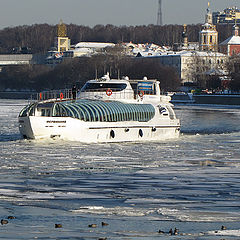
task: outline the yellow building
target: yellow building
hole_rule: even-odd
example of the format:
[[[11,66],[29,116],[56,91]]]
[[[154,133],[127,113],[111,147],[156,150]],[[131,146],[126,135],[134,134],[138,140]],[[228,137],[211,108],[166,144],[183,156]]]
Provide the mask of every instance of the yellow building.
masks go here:
[[[199,50],[202,51],[218,51],[218,32],[216,31],[216,27],[212,22],[212,15],[209,8],[209,2],[208,4],[207,13],[205,19],[205,23],[206,24],[202,25],[202,29],[199,34]]]
[[[69,50],[70,48],[70,40],[67,36],[66,26],[62,21],[62,19],[58,25],[58,32],[56,40],[57,51],[60,52],[64,52]]]
[[[240,10],[236,7],[230,7],[232,8],[227,8],[222,11],[214,12],[213,13],[213,24],[229,24],[240,23]]]

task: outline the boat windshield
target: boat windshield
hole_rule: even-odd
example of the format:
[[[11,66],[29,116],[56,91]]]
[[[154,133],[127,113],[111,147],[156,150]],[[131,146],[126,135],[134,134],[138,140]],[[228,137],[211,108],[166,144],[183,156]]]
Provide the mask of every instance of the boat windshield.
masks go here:
[[[105,92],[107,89],[111,89],[113,91],[120,91],[124,90],[127,86],[127,84],[125,83],[107,83],[109,82],[103,83],[91,83],[89,82],[85,84],[81,90],[81,92],[88,92],[101,91]]]

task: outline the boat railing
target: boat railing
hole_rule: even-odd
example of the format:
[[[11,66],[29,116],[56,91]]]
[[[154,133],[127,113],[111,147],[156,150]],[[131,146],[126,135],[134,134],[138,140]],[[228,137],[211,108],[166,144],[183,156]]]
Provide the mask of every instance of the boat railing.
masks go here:
[[[81,91],[80,94],[75,94],[79,97],[76,98],[82,99],[86,98],[93,99],[115,100],[120,99],[134,99],[143,98],[145,94],[146,95],[154,95],[152,91],[134,91],[130,89],[128,90],[121,91],[117,91],[113,89],[105,89],[107,90],[99,89],[93,89],[89,90],[89,89],[86,91]],[[31,96],[30,102],[39,101],[62,101],[67,100],[76,99],[72,90],[73,89],[59,89],[61,90],[42,91],[36,94]]]
[[[73,93],[72,89],[58,89],[60,90],[43,91],[40,92],[36,95],[31,97],[31,100],[34,101],[50,101],[54,100],[55,101],[60,100],[58,101],[73,99]]]

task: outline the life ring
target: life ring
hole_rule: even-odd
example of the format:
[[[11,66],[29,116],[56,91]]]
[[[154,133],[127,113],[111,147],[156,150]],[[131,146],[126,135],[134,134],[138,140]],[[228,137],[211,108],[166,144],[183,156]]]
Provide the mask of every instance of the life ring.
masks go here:
[[[64,96],[62,92],[60,94],[60,99],[62,100]]]
[[[43,99],[42,98],[42,93],[40,91],[39,96],[39,100]]]
[[[112,94],[112,90],[109,88],[108,90],[107,88],[106,94],[109,96],[113,95]]]
[[[141,90],[139,94],[139,95],[142,99],[144,95],[144,91]]]

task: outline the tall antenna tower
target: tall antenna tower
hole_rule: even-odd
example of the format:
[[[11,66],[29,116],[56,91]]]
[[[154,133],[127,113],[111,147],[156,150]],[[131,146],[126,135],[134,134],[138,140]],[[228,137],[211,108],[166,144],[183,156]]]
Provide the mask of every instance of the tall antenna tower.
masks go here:
[[[162,0],[158,0],[158,10],[157,21],[157,25],[163,26],[161,25],[163,25],[162,16]]]

